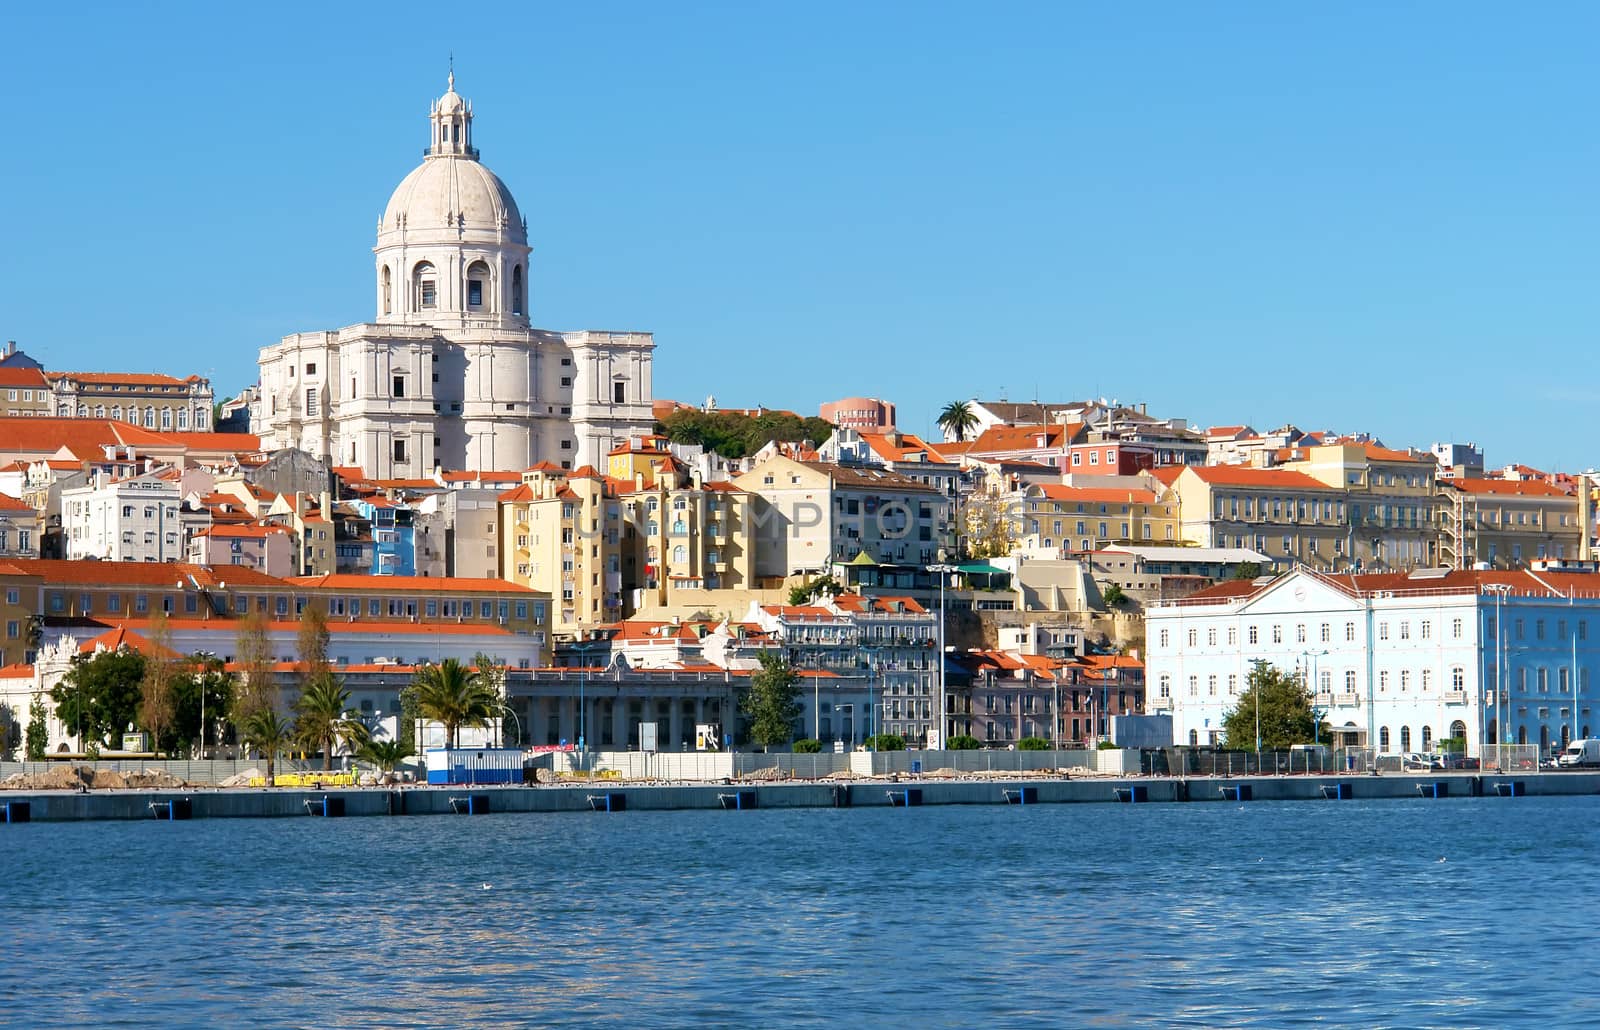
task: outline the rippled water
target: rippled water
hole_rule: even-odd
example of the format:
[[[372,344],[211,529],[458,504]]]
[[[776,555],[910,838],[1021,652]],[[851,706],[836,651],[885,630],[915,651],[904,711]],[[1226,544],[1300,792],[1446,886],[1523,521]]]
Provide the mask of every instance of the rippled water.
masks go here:
[[[1297,1026],[1503,1026],[1600,1024],[1596,982],[1598,798],[887,809],[202,821],[0,826],[5,952],[0,967],[0,1022],[25,1026],[278,1026],[333,1027],[536,1025]]]

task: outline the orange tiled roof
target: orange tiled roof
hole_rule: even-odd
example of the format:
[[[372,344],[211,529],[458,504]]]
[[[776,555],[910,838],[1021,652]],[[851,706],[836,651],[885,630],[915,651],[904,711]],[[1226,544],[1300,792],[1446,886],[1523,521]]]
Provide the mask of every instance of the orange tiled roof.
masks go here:
[[[17,367],[0,367],[0,387],[19,388],[45,388],[47,384],[45,374],[36,369]]]
[[[1157,497],[1152,491],[1135,489],[1089,488],[1050,484],[1043,484],[1037,487],[1042,497],[1052,500],[1075,501],[1090,503],[1156,503]]]
[[[116,384],[140,386],[185,386],[197,381],[199,377],[193,376],[182,379],[162,374],[121,373],[109,372],[57,372],[53,371],[44,373],[50,381],[69,380],[94,384]]]
[[[388,593],[427,593],[500,592],[532,594],[537,592],[529,588],[504,580],[489,578],[457,578],[406,576],[377,576],[346,574],[325,574],[318,576],[289,577],[283,582],[298,586],[338,589],[376,589]]]
[[[1253,487],[1266,487],[1326,491],[1334,489],[1304,473],[1278,469],[1260,469],[1247,466],[1231,465],[1187,466],[1188,470],[1205,482],[1215,485]]]
[[[1487,494],[1503,496],[1558,497],[1562,498],[1573,496],[1567,492],[1547,482],[1540,480],[1466,479],[1444,480],[1444,485],[1469,494]]]

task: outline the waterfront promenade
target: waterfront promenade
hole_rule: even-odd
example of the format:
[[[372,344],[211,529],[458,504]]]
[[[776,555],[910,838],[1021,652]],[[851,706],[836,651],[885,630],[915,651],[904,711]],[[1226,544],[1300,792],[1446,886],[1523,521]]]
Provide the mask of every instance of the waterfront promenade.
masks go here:
[[[0,795],[0,812],[13,822],[300,817],[334,815],[349,817],[551,812],[620,812],[644,810],[721,810],[976,805],[1234,803],[1395,799],[1424,797],[1444,802],[1466,798],[1508,803],[1520,797],[1600,795],[1600,772],[1545,772],[1520,775],[1471,774],[1327,776],[934,779],[907,777],[847,782],[644,784],[598,781],[532,786],[418,786],[316,790],[275,788],[203,788],[147,790],[6,792]]]

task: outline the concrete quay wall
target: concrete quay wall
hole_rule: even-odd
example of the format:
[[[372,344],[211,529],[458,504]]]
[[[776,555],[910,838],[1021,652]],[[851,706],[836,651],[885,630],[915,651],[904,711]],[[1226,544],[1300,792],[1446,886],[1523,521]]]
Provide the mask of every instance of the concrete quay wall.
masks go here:
[[[1165,778],[997,780],[913,780],[836,783],[632,785],[605,781],[584,785],[372,788],[321,791],[282,789],[223,789],[0,793],[0,832],[5,832],[6,806],[23,802],[29,822],[165,819],[174,799],[191,819],[299,817],[320,814],[324,799],[338,799],[346,817],[548,812],[606,811],[609,795],[611,811],[713,809],[862,807],[1001,804],[1022,802],[1037,804],[1140,802],[1144,803],[1327,800],[1344,784],[1344,799],[1447,798],[1500,797],[1509,792],[1524,796],[1600,794],[1600,773],[1531,773],[1517,776],[1447,774],[1320,777]],[[13,808],[11,822],[21,821],[21,808]]]

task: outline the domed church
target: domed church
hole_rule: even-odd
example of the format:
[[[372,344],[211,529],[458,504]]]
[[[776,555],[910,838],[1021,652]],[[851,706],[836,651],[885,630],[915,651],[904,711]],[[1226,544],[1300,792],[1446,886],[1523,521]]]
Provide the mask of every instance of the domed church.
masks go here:
[[[562,332],[533,328],[529,320],[529,248],[525,222],[508,187],[480,161],[473,137],[473,108],[457,94],[452,71],[447,92],[431,106],[425,160],[396,187],[376,228],[374,320],[336,330],[292,334],[260,352],[260,390],[251,419],[266,448],[296,447],[340,465],[357,465],[373,478],[420,478],[436,469],[521,470],[543,460],[568,468],[602,464],[612,447],[652,428],[651,333],[594,331]]]

